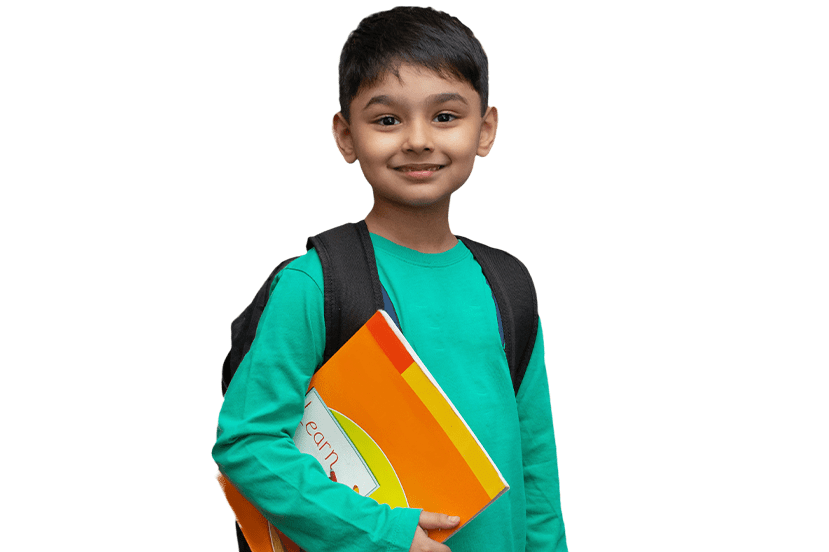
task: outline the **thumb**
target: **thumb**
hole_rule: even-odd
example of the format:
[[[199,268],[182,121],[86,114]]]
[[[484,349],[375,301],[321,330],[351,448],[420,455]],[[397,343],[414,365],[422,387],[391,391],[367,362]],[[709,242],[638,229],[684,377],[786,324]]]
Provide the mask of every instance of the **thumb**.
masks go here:
[[[419,526],[425,529],[449,529],[455,527],[460,522],[460,518],[457,516],[449,516],[445,514],[430,512],[426,511],[422,511],[419,520]]]

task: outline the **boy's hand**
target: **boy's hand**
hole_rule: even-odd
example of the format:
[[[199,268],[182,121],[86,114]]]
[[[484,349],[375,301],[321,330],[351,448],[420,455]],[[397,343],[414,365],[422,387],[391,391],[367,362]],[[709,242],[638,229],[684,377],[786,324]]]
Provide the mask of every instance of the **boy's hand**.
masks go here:
[[[460,518],[456,516],[448,516],[444,514],[423,511],[420,516],[419,521],[412,544],[410,548],[410,552],[451,552],[450,547],[429,538],[427,534],[427,529],[450,529],[456,526],[459,522]]]

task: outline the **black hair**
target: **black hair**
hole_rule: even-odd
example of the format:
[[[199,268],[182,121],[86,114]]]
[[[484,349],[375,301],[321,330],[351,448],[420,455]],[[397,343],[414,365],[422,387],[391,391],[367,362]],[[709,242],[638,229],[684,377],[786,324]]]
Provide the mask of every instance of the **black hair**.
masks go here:
[[[418,65],[429,69],[442,76],[450,76],[468,82],[480,96],[483,117],[488,103],[488,60],[483,48],[470,29],[457,18],[431,8],[413,7],[397,7],[390,10],[373,14],[363,19],[355,30],[350,33],[341,53],[339,65],[339,98],[341,112],[348,122],[350,103],[363,87],[374,85],[388,73],[399,77],[399,66],[403,63]]]

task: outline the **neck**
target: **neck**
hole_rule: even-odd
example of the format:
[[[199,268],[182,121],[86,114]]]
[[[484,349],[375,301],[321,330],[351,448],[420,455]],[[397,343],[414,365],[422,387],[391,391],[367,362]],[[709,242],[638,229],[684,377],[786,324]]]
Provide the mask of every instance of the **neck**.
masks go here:
[[[457,239],[452,233],[449,227],[448,216],[449,198],[444,202],[432,206],[415,208],[391,204],[381,204],[376,201],[370,213],[366,216],[365,221],[370,232],[381,236],[399,245],[425,253],[442,253],[457,245]]]

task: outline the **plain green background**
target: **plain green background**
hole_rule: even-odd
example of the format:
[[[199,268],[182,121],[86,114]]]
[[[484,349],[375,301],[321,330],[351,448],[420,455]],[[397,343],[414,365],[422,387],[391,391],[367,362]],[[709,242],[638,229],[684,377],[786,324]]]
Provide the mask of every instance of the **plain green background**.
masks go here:
[[[500,125],[495,147],[452,202],[452,230],[513,253],[525,262],[535,278],[544,322],[568,541],[573,551],[646,550],[827,550],[826,373],[829,362],[827,218],[829,98],[827,14],[821,1],[666,1],[501,3],[447,1],[437,5],[472,27],[491,58],[491,103],[500,109]],[[0,222],[4,267],[2,281],[4,502],[16,507],[4,516],[3,550],[37,542],[96,550],[232,550],[235,538],[210,455],[220,403],[220,366],[229,345],[229,325],[277,262],[302,252],[306,237],[342,222],[360,220],[370,209],[370,193],[357,167],[342,162],[329,131],[337,104],[336,67],[341,44],[363,16],[394,5],[380,2],[315,3],[182,1],[82,2],[5,2],[0,9]]]

